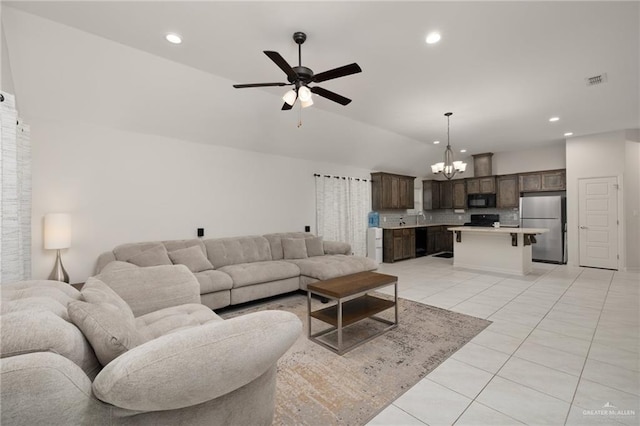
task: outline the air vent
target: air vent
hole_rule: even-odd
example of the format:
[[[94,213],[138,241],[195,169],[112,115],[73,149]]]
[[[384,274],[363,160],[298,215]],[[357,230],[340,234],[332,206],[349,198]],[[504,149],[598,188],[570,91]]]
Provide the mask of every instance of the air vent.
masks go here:
[[[586,84],[588,86],[592,86],[601,84],[607,82],[607,75],[606,73],[602,73],[602,74],[590,77],[585,78]]]

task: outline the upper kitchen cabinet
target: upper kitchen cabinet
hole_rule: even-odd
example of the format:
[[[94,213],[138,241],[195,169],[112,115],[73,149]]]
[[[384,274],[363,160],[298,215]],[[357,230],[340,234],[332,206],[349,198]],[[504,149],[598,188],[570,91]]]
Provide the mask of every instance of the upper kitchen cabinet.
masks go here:
[[[406,209],[414,209],[414,183],[415,177],[394,174],[382,172],[371,173],[372,179],[372,210],[377,211],[381,210]]]
[[[452,209],[462,209],[466,208],[466,188],[464,180],[460,179],[451,181],[423,180],[423,210]]]
[[[566,172],[565,168],[560,170],[552,170],[519,174],[519,192],[533,192],[556,191],[562,191],[566,190]]]
[[[519,207],[519,184],[518,175],[507,175],[505,176],[498,176],[496,179],[497,191],[497,208],[510,208]]]
[[[467,196],[465,180],[456,180],[452,181],[453,203],[453,209],[465,209],[467,202]]]
[[[440,181],[432,180],[423,180],[423,210],[427,211],[440,209]]]
[[[492,166],[492,159],[493,153],[485,153],[473,155],[474,171],[474,177],[487,177],[493,175]]]
[[[494,176],[490,176],[488,177],[472,178],[466,179],[466,190],[467,194],[491,194],[496,193],[496,180]]]

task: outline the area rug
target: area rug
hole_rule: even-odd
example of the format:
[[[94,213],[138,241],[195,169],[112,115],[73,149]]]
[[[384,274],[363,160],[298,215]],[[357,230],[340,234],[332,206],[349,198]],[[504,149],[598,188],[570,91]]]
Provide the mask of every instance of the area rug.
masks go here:
[[[492,322],[485,320],[423,304],[399,298],[399,326],[341,356],[307,339],[306,296],[298,293],[262,303],[220,313],[226,318],[268,309],[284,310],[295,313],[303,323],[303,333],[286,354],[279,361],[277,379],[275,425],[364,425]],[[365,320],[346,329],[344,338],[346,342],[380,327],[380,323],[372,320]],[[315,333],[325,328],[325,324],[314,319],[311,327]],[[393,320],[393,308],[378,315],[389,320]],[[327,306],[314,299],[312,309]]]

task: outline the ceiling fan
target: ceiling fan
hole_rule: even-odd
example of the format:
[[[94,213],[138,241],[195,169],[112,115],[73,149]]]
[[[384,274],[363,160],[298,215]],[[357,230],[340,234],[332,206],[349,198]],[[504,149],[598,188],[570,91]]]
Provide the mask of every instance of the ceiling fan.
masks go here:
[[[358,73],[362,71],[358,64],[354,63],[326,71],[316,74],[308,67],[302,66],[301,59],[301,46],[305,41],[307,37],[305,33],[296,31],[293,35],[293,39],[298,45],[298,51],[299,57],[298,66],[291,67],[283,57],[278,52],[272,51],[263,51],[278,67],[284,71],[287,76],[288,83],[281,82],[269,83],[239,84],[234,84],[233,88],[246,88],[276,86],[295,86],[291,90],[287,91],[283,97],[284,103],[281,110],[291,110],[298,97],[303,108],[314,104],[310,93],[314,93],[320,96],[343,105],[349,104],[352,100],[338,94],[318,86],[308,87],[312,83],[319,83],[325,81]]]

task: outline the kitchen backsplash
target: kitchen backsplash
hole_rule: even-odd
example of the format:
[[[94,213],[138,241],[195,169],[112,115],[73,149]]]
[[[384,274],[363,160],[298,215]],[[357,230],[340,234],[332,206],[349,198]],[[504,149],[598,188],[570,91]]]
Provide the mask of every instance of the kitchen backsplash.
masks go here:
[[[380,211],[380,228],[400,226],[402,220],[405,225],[428,224],[462,224],[470,221],[470,214],[500,214],[500,223],[506,225],[519,225],[519,214],[518,209],[507,209],[483,208],[481,209],[467,209],[462,213],[457,213],[452,210],[423,211],[424,216],[416,215],[414,211],[403,214],[396,211]]]

